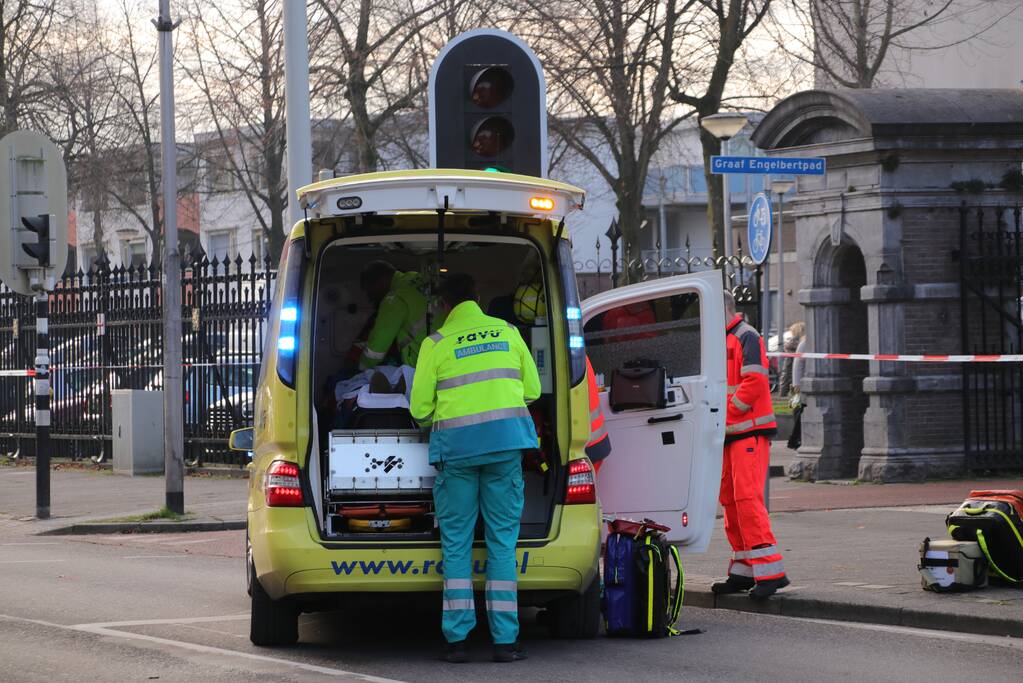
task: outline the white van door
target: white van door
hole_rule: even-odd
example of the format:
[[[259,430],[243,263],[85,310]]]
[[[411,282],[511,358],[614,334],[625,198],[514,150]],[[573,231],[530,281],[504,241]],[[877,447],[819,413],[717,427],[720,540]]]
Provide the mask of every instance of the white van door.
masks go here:
[[[692,552],[706,551],[713,529],[720,485],[725,423],[726,377],[725,325],[721,274],[718,270],[648,281],[597,294],[582,303],[586,349],[601,388],[600,400],[611,442],[611,455],[602,462],[597,481],[597,494],[605,516],[653,520],[672,528],[667,537]],[[666,368],[665,396],[661,402],[633,408],[609,405],[613,373],[631,366],[657,366]]]

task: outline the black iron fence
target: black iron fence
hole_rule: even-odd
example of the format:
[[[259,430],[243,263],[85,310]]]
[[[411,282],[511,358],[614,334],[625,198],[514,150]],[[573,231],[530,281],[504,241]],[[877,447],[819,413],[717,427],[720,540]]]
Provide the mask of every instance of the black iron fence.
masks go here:
[[[155,266],[110,269],[101,263],[90,271],[61,279],[50,298],[49,333],[51,369],[52,431],[57,457],[104,459],[110,458],[113,418],[111,392],[121,390],[162,390],[163,325],[161,272]],[[210,259],[188,260],[182,266],[183,393],[187,463],[241,463],[241,459],[225,449],[230,430],[251,424],[252,407],[265,333],[265,322],[277,274],[267,259]],[[35,320],[31,299],[0,287],[0,451],[15,455],[34,455],[34,413],[29,370],[35,365]]]
[[[961,347],[964,354],[1023,354],[1023,234],[1021,230],[1021,208],[964,207],[960,211],[960,245],[959,252],[961,299]],[[1023,467],[1023,363],[965,363],[962,370],[962,393],[966,458],[967,467],[972,470],[999,469],[1018,469]]]
[[[755,264],[751,258],[743,253],[743,245],[740,237],[735,254],[728,257],[718,255],[706,256],[695,254],[687,235],[685,248],[677,250],[662,250],[659,242],[654,250],[642,251],[627,243],[623,254],[619,255],[618,240],[609,238],[611,257],[601,258],[601,243],[597,241],[596,259],[575,262],[575,269],[580,275],[583,297],[626,284],[664,277],[710,270],[720,270],[723,288],[733,291],[739,309],[758,330],[761,326],[762,302],[762,266]],[[715,240],[713,254],[719,251]]]

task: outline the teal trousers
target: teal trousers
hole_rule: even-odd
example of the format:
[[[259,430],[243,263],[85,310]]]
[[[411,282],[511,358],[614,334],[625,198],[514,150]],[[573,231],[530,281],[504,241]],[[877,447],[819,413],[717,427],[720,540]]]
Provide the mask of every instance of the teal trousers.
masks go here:
[[[435,480],[433,492],[441,539],[444,578],[442,630],[447,642],[463,641],[477,624],[472,585],[473,568],[472,547],[477,518],[482,513],[487,551],[485,592],[488,620],[494,644],[510,644],[517,640],[519,632],[515,553],[523,504],[523,482],[520,450],[483,455],[453,464],[445,464]]]

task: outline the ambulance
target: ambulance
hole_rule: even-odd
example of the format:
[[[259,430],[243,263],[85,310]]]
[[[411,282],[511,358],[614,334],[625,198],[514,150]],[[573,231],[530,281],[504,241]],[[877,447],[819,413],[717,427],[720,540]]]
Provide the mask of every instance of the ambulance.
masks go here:
[[[530,409],[540,437],[537,449],[524,457],[525,499],[517,557],[520,604],[545,608],[545,622],[555,637],[594,637],[599,631],[601,578],[598,570],[603,517],[649,518],[672,528],[669,537],[689,553],[706,550],[714,524],[724,435],[725,379],[724,318],[720,272],[681,275],[617,288],[580,301],[565,217],[584,206],[582,189],[547,179],[499,172],[431,169],[366,174],[325,180],[300,189],[297,195],[307,218],[295,225],[283,250],[254,405],[253,427],[231,433],[231,447],[253,452],[247,514],[246,568],[251,605],[251,641],[261,647],[296,643],[300,612],[347,608],[361,594],[441,593],[444,568],[431,490],[436,473],[428,463],[429,435],[412,422],[399,388],[389,396],[351,394],[355,357],[375,311],[360,289],[360,273],[367,263],[384,260],[401,273],[416,273],[433,312],[439,311],[432,293],[445,273],[466,272],[476,279],[482,308],[519,326],[537,364],[544,393]],[[597,475],[584,450],[591,431],[585,368],[587,352],[604,387],[599,395],[613,449]],[[482,590],[487,567],[481,527],[474,548],[475,588]],[[394,375],[415,370],[384,362]],[[432,332],[439,318],[426,316]]]

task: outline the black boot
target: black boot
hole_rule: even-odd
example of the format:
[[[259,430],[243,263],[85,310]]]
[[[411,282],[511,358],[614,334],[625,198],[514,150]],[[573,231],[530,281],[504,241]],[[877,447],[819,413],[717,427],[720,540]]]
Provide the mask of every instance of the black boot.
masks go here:
[[[508,663],[523,660],[528,658],[518,642],[510,644],[495,644],[493,652],[493,661],[501,663]]]
[[[447,644],[442,659],[449,663],[464,663],[468,662],[468,657],[466,649],[466,641],[464,640]]]
[[[712,585],[712,593],[718,595],[739,593],[750,590],[756,584],[752,578],[733,575],[729,575],[724,582],[717,582]]]
[[[757,600],[764,600],[772,596],[776,591],[791,584],[785,575],[780,578],[758,582],[756,584],[749,593],[750,598]]]

